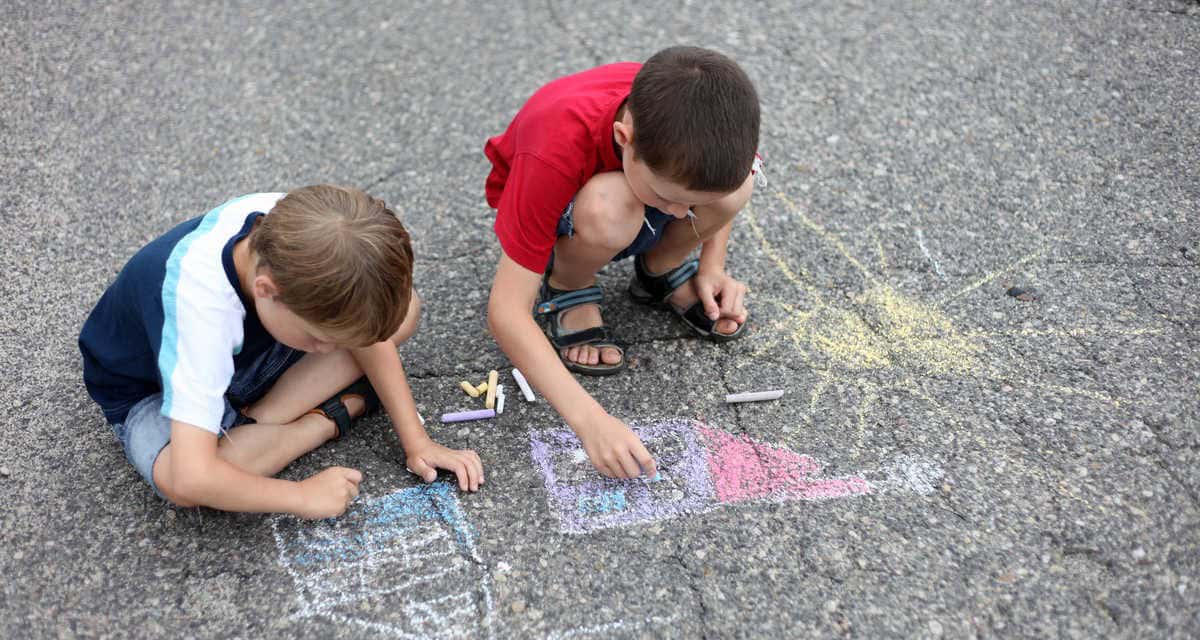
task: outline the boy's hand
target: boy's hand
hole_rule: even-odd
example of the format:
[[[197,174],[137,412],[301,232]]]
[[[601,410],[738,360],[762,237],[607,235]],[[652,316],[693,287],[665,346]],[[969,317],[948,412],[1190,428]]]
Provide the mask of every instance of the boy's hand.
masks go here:
[[[359,493],[359,484],[363,476],[357,470],[341,467],[330,467],[304,480],[299,483],[301,494],[301,508],[293,512],[297,516],[308,519],[317,519],[335,517],[343,514],[350,504]]]
[[[408,470],[419,476],[426,482],[432,482],[436,479],[438,467],[452,472],[457,476],[460,489],[464,491],[477,491],[484,481],[482,462],[476,452],[468,449],[453,450],[429,440],[425,443],[417,446],[406,452]]]
[[[580,430],[579,434],[585,450],[595,468],[606,477],[626,479],[638,477],[643,474],[652,479],[657,473],[655,461],[638,437],[626,424],[604,412],[601,417]]]
[[[692,279],[697,294],[704,307],[706,315],[713,321],[725,318],[742,325],[746,322],[748,315],[744,305],[747,288],[745,284],[731,277],[722,270],[711,272],[701,269]]]

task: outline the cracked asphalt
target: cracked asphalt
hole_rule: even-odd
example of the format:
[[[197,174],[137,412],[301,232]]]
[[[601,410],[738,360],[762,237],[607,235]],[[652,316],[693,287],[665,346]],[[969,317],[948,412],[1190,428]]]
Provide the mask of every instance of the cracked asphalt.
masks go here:
[[[158,4],[7,1],[0,10],[0,253],[7,276],[2,284],[3,439],[0,446],[0,637],[966,637],[1191,638],[1200,635],[1200,223],[1200,3],[1188,0],[1037,2],[472,3],[468,2]],[[631,264],[605,269],[606,317],[629,347],[631,370],[614,378],[582,381],[616,416],[644,425],[691,420],[672,442],[700,442],[709,462],[736,459],[763,473],[752,484],[728,484],[728,467],[713,463],[702,492],[667,484],[642,504],[635,489],[558,503],[533,451],[536,437],[563,426],[544,402],[523,403],[513,387],[499,420],[428,428],[441,443],[480,451],[489,481],[479,494],[450,493],[411,477],[385,417],[371,418],[347,440],[319,449],[282,473],[298,479],[332,463],[364,470],[364,495],[354,513],[335,523],[169,508],[142,484],[83,388],[76,338],[85,315],[127,258],[147,240],[235,195],[329,181],[360,186],[389,201],[415,236],[417,286],[426,302],[423,327],[401,351],[423,416],[472,407],[456,383],[510,367],[485,330],[487,287],[498,253],[482,188],[488,168],[481,146],[544,81],[606,61],[637,60],[676,42],[714,47],[736,58],[757,82],[764,108],[762,144],[769,179],[734,227],[728,269],[751,286],[752,326],[745,340],[722,347],[694,340],[666,313],[638,308],[623,294]],[[778,402],[726,406],[724,393],[784,387]],[[1032,300],[1005,294],[1013,286],[1032,291]],[[569,450],[549,462],[569,468]]]

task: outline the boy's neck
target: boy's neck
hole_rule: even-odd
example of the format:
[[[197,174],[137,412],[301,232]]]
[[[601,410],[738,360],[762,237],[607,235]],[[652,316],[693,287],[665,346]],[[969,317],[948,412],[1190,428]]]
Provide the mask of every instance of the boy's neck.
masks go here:
[[[254,277],[256,272],[257,256],[250,250],[250,234],[234,243],[232,254],[235,271],[244,299],[251,301],[254,299],[253,286]]]

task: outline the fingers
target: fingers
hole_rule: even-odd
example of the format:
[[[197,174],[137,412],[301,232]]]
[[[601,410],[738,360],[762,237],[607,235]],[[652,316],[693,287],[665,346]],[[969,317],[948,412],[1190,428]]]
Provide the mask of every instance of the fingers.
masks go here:
[[[744,300],[746,288],[744,284],[735,281],[723,291],[720,307],[720,316],[732,318],[740,323],[744,321],[745,311],[744,306]]]
[[[436,480],[437,473],[434,467],[426,463],[423,459],[417,458],[413,458],[408,461],[409,467],[409,471],[422,478],[423,482],[430,483]]]
[[[718,291],[713,285],[706,283],[698,283],[696,287],[696,292],[699,299],[703,305],[706,314],[710,319],[715,320],[720,316],[720,307],[716,299]]]
[[[349,481],[357,486],[362,481],[362,475],[360,471],[350,468],[343,468],[342,475]]]
[[[484,475],[482,461],[476,452],[472,450],[466,451],[468,465],[471,469],[474,482],[472,490],[477,491],[484,482]]]
[[[620,469],[620,473],[619,477],[626,479],[635,478],[641,475],[641,470],[631,451],[627,450],[622,450],[618,457],[618,461]]]
[[[633,455],[642,472],[647,479],[652,479],[657,476],[657,466],[652,456],[642,443],[639,441],[633,451]]]

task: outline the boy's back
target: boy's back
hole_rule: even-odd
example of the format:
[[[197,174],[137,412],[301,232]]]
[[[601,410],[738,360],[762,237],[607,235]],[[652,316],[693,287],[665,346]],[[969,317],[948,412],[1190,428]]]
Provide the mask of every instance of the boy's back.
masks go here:
[[[495,230],[505,253],[526,268],[539,273],[544,269],[556,239],[555,229],[562,211],[586,182],[595,174],[621,169],[621,161],[613,143],[612,121],[628,94],[642,63],[626,62],[601,66],[552,81],[534,93],[514,118],[505,132],[488,140],[484,152],[494,166],[485,184],[488,204],[497,210]]]
[[[111,424],[123,422],[129,409],[141,399],[160,391],[164,392],[164,414],[216,432],[223,410],[222,394],[236,365],[254,360],[275,342],[262,326],[238,284],[230,250],[285,193],[252,194],[228,201],[205,215],[182,223],[145,246],[129,261],[86,320],[79,339],[83,359],[85,384]]]

